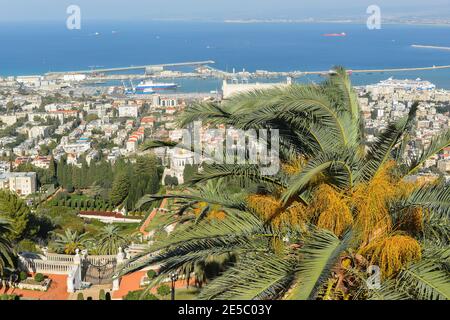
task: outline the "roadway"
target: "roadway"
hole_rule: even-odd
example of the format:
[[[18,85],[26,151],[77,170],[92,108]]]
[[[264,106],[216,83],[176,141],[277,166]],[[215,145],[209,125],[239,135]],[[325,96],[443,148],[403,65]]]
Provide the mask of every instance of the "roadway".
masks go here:
[[[145,70],[159,69],[163,69],[167,67],[172,67],[195,66],[201,66],[210,64],[214,64],[215,62],[211,60],[206,61],[190,62],[174,63],[151,65],[135,66],[112,68],[93,69],[87,70],[69,71],[59,72],[50,72],[45,74],[48,76],[60,75],[71,74],[84,74],[103,73],[107,73],[121,71]]]

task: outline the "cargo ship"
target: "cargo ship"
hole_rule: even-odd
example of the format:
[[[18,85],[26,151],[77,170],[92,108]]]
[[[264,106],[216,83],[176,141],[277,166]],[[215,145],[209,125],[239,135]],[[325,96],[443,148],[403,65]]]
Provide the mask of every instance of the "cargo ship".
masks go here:
[[[344,32],[340,33],[335,33],[325,34],[322,36],[329,37],[345,37],[348,35]]]

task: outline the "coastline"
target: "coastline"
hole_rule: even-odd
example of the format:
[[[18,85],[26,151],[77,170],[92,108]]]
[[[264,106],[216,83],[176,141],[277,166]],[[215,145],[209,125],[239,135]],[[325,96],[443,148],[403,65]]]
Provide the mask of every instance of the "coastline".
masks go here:
[[[325,24],[358,25],[365,25],[367,21],[359,20],[350,20],[346,19],[342,20],[318,20],[314,21],[308,20],[276,20],[278,19],[270,20],[260,20],[256,19],[244,20],[235,19],[237,20],[230,19],[220,21],[202,21],[205,22],[222,22],[228,24]],[[441,22],[420,22],[398,21],[392,21],[382,22],[382,25],[394,25],[427,26],[450,27],[450,20],[445,23]],[[185,20],[185,22],[189,22],[189,20]]]

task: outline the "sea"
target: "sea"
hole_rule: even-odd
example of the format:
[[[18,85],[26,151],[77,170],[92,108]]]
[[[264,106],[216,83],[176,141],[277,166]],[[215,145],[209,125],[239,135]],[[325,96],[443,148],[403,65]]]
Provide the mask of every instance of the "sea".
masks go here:
[[[67,71],[106,67],[118,67],[209,60],[215,60],[215,68],[228,71],[257,70],[282,71],[324,71],[338,65],[351,69],[376,69],[426,67],[436,65],[450,65],[450,50],[414,48],[412,44],[450,47],[450,26],[385,24],[380,30],[369,30],[365,24],[321,23],[249,23],[162,21],[130,22],[104,21],[82,21],[81,30],[68,30],[64,21],[48,22],[0,23],[0,76],[42,74],[52,71]],[[441,70],[351,75],[354,85],[372,84],[391,77],[399,79],[414,79],[419,78],[432,82],[439,88],[450,89],[450,69]],[[207,92],[220,89],[221,81],[217,79],[175,79],[183,92]],[[296,80],[300,82],[316,82],[322,79],[318,76],[306,76]],[[345,32],[347,37],[325,37],[324,34]]]

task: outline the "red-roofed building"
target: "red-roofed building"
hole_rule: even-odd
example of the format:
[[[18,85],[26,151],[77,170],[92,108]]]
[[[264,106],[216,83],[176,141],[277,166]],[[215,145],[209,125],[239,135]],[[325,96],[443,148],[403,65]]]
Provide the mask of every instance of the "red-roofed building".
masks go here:
[[[141,125],[145,127],[153,127],[156,122],[156,118],[154,117],[152,117],[148,116],[150,117],[145,117],[141,119]]]

